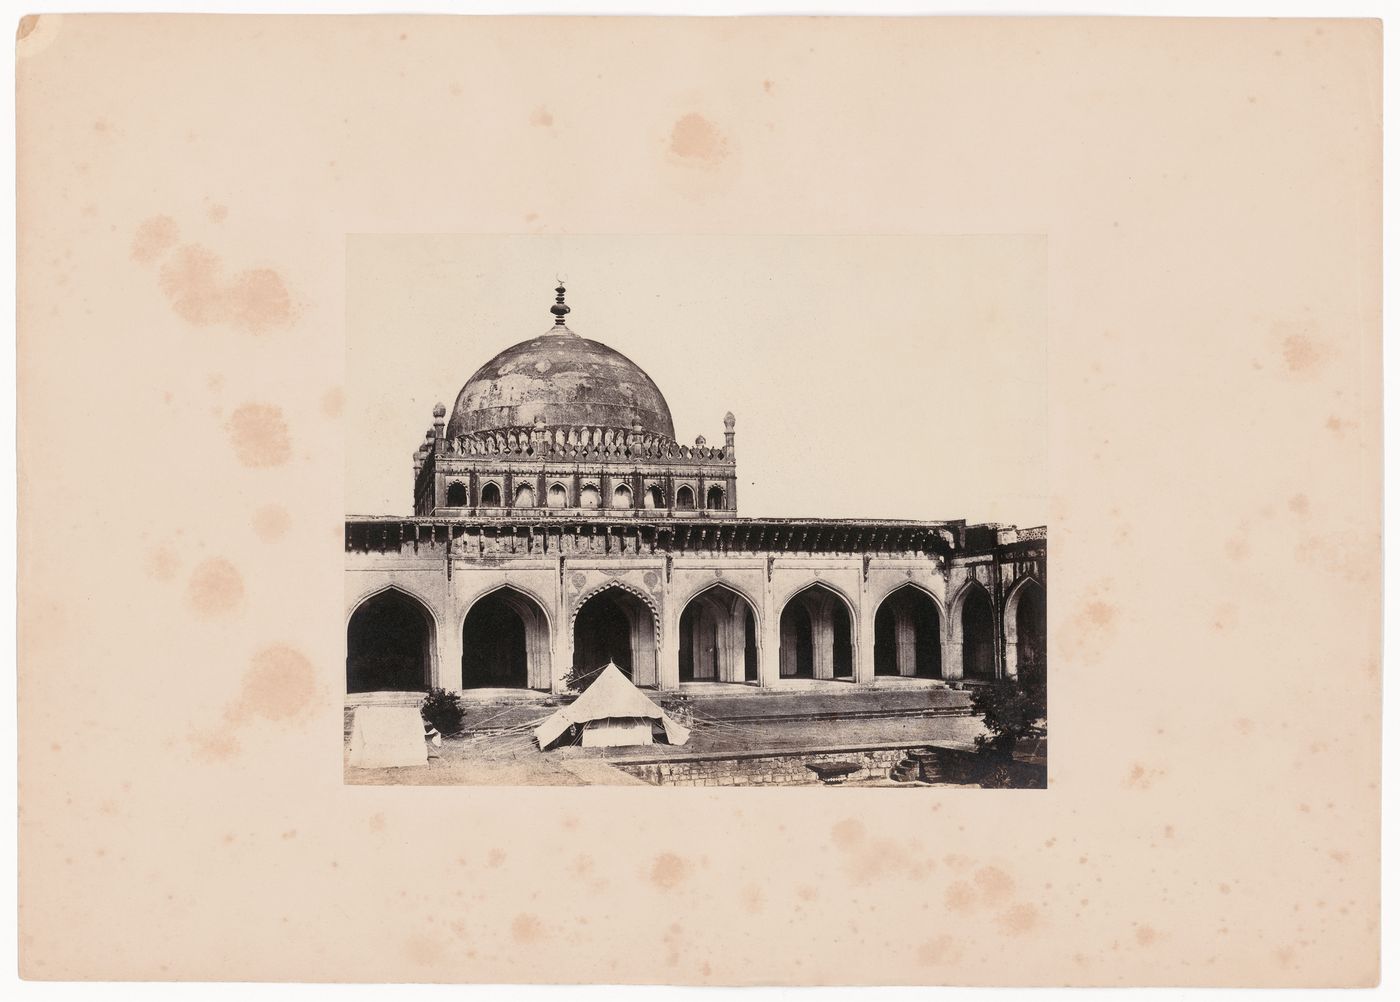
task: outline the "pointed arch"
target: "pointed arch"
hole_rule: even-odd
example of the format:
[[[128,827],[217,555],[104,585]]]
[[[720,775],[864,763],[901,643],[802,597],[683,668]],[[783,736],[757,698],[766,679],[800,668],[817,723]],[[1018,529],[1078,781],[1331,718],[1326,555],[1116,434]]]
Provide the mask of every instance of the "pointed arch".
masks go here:
[[[479,505],[483,507],[502,507],[502,494],[500,484],[494,480],[489,480],[482,485]]]
[[[943,678],[942,651],[942,611],[932,593],[911,581],[907,581],[889,590],[877,603],[874,621],[874,669],[876,675],[934,678]]]
[[[942,629],[941,637],[946,637],[948,631],[947,624],[948,612],[943,599],[931,589],[925,585],[915,580],[906,580],[897,583],[880,594],[876,601],[877,607],[897,592],[906,588],[911,588],[928,597],[933,604],[939,616]]]
[[[639,686],[659,685],[660,616],[654,603],[642,591],[614,578],[587,592],[574,606],[570,619],[574,668],[592,672],[611,660]]]
[[[435,629],[438,624],[438,619],[429,600],[415,591],[398,583],[391,583],[376,587],[364,592],[355,599],[346,615],[346,621],[347,625],[355,613],[370,600],[389,592],[397,592],[421,605]]]
[[[856,606],[840,587],[822,578],[816,578],[797,585],[782,598],[777,604],[781,607],[785,607],[797,596],[815,587],[829,592],[842,603],[852,620],[856,621]]]
[[[994,679],[996,675],[996,635],[994,603],[987,587],[974,577],[966,582],[957,594],[950,611],[951,642],[949,646],[955,650],[960,658],[961,677],[972,679]]]
[[[968,577],[954,594],[953,598],[948,607],[948,614],[950,619],[955,621],[960,617],[963,606],[969,595],[975,592],[980,592],[990,600],[990,593],[985,585],[975,577]],[[951,631],[957,634],[957,626]]]
[[[489,687],[515,687],[549,690],[553,676],[551,653],[552,626],[545,603],[529,591],[511,584],[501,584],[475,597],[462,618],[462,675],[464,688]]]
[[[716,484],[709,487],[707,492],[706,501],[706,510],[725,510],[725,494],[724,490],[721,486]]]
[[[853,681],[855,676],[855,643],[857,619],[854,606],[838,588],[823,580],[814,580],[795,589],[782,603],[779,624],[779,678],[795,678],[834,679],[848,677]]]
[[[645,508],[650,509],[661,509],[665,508],[665,500],[661,488],[655,484],[649,484],[644,491],[644,498],[643,503]]]
[[[654,600],[640,589],[620,579],[611,578],[586,592],[575,602],[571,615],[571,625],[577,618],[579,612],[586,603],[596,597],[601,593],[614,588],[627,592],[645,604],[657,622],[656,630],[658,642],[660,638],[659,613]]]
[[[547,489],[547,506],[551,508],[560,508],[568,506],[568,490],[562,482],[558,481],[553,481]]]
[[[534,487],[528,483],[522,483],[516,488],[514,498],[514,507],[521,508],[531,508],[535,507],[536,500]]]
[[[679,676],[681,681],[757,682],[759,678],[759,652],[757,639],[759,626],[758,606],[741,590],[723,581],[713,581],[694,590],[683,604],[679,623]]]
[[[437,683],[437,619],[430,605],[418,596],[396,585],[388,585],[369,592],[354,603],[346,619],[346,692],[351,693],[379,691],[425,691]]]
[[[1002,620],[1003,636],[1005,640],[1006,676],[1020,678],[1027,684],[1044,684],[1046,675],[1047,621],[1045,585],[1033,575],[1027,574],[1018,579],[1007,593]]]
[[[627,484],[619,484],[613,489],[612,504],[612,508],[629,509],[633,507],[633,497],[631,489]]]
[[[682,510],[693,510],[695,507],[695,499],[694,490],[688,485],[683,484],[676,490],[676,497],[675,508]]]
[[[450,507],[465,507],[468,503],[467,486],[460,480],[454,480],[448,486],[446,492],[446,504]]]

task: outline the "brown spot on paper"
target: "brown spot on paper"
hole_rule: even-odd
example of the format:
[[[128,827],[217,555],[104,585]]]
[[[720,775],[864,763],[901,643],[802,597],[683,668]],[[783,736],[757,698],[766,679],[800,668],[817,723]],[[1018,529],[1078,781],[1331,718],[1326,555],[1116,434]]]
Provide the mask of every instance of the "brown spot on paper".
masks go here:
[[[257,536],[265,542],[275,542],[284,536],[290,523],[290,516],[285,507],[279,504],[269,504],[260,507],[254,511],[252,518],[253,527]]]
[[[225,615],[239,608],[243,601],[244,591],[243,578],[234,565],[224,558],[209,558],[197,565],[192,572],[188,586],[189,602],[200,616],[211,617]]]
[[[1283,338],[1281,352],[1283,360],[1288,371],[1296,375],[1309,375],[1317,369],[1323,360],[1322,352],[1314,337],[1302,334],[1290,334]]]
[[[239,462],[248,467],[261,468],[277,466],[287,462],[291,454],[290,435],[280,407],[264,404],[245,404],[234,411],[228,423],[229,434]]]
[[[673,853],[663,853],[656,857],[651,868],[650,879],[657,886],[666,889],[674,888],[684,880],[688,873],[689,866],[685,860]]]
[[[764,910],[764,896],[761,888],[755,884],[750,884],[745,887],[741,897],[742,904],[746,912],[750,914],[758,914]]]
[[[22,16],[19,20],[17,28],[16,37],[17,41],[25,39],[38,26],[40,15],[31,14]]]
[[[553,115],[545,108],[541,106],[536,108],[530,115],[530,123],[535,126],[548,128],[552,126],[554,122]]]
[[[339,387],[333,387],[325,392],[321,399],[321,411],[326,417],[334,419],[341,417],[344,407],[344,390]]]
[[[1227,539],[1224,546],[1225,553],[1231,560],[1238,561],[1246,559],[1250,553],[1249,540],[1242,530],[1236,533]]]
[[[526,913],[521,913],[516,915],[511,924],[510,931],[512,939],[519,943],[525,944],[536,943],[545,938],[545,930],[539,918],[532,914]]]
[[[831,839],[843,856],[843,865],[852,878],[861,883],[885,877],[896,877],[918,879],[925,877],[934,864],[932,859],[915,852],[901,840],[889,839],[867,839],[864,824],[855,819],[848,818],[832,826]]]
[[[228,726],[192,733],[189,738],[194,756],[201,761],[210,762],[224,761],[232,758],[240,752],[240,745],[232,730]]]
[[[857,845],[864,837],[864,825],[859,821],[853,818],[847,818],[834,825],[831,833],[832,841],[840,848],[849,850]]]
[[[1150,789],[1155,782],[1165,774],[1164,770],[1149,767],[1136,762],[1131,768],[1125,781],[1125,786],[1133,789],[1144,790]]]
[[[180,558],[173,550],[165,546],[159,546],[150,550],[147,555],[146,568],[149,575],[159,581],[168,581],[174,578],[180,566]]]
[[[263,649],[255,655],[243,678],[239,699],[229,710],[227,717],[232,723],[241,723],[255,718],[276,722],[289,722],[305,714],[311,707],[316,696],[316,681],[314,667],[302,653],[286,645],[273,645]]]
[[[956,961],[961,951],[957,942],[952,935],[944,934],[921,943],[916,954],[919,962],[922,966],[938,966]]]
[[[199,245],[182,245],[160,269],[159,284],[177,315],[195,326],[229,324],[248,333],[261,334],[274,328],[288,326],[293,318],[292,300],[283,279],[276,271],[268,268],[258,268],[240,272],[227,282],[223,280],[222,260],[209,249]]]
[[[1375,579],[1380,573],[1379,538],[1369,538],[1359,533],[1341,531],[1304,536],[1296,545],[1295,554],[1299,562],[1351,583],[1363,583]]]
[[[1088,623],[1101,628],[1110,626],[1115,620],[1117,615],[1117,608],[1113,605],[1104,601],[1098,600],[1087,603],[1084,608],[1083,613],[1085,619]]]
[[[437,964],[443,957],[447,946],[429,934],[419,934],[409,938],[404,945],[404,951],[409,960],[419,966],[431,966]]]
[[[672,129],[669,146],[670,152],[682,162],[707,168],[717,166],[728,154],[728,142],[712,121],[697,113],[690,113],[678,118]]]
[[[131,258],[140,263],[150,263],[167,252],[178,241],[178,227],[173,218],[164,214],[148,219],[139,226],[133,239],[130,251]]]
[[[1034,905],[1023,903],[1012,907],[1000,917],[1000,926],[1005,932],[1015,935],[1028,933],[1035,929],[1039,921],[1039,911]]]
[[[1014,889],[1015,883],[1011,876],[1002,869],[988,866],[978,869],[975,873],[973,879],[979,893],[983,900],[989,903],[995,903],[1008,898]]]
[[[964,881],[957,881],[947,887],[944,896],[944,904],[951,910],[957,912],[969,912],[977,905],[977,898],[976,893],[972,885]]]

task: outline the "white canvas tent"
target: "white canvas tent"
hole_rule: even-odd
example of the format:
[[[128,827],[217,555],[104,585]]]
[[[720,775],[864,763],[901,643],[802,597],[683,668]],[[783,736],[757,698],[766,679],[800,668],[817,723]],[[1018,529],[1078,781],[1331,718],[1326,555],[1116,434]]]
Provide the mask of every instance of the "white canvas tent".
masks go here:
[[[669,745],[684,745],[689,738],[689,730],[674,721],[641,691],[633,685],[616,665],[610,662],[575,702],[561,708],[536,729],[535,736],[541,750],[546,750],[567,734],[577,724],[582,730],[581,743],[586,747],[624,746],[653,743],[653,722],[660,722]]]

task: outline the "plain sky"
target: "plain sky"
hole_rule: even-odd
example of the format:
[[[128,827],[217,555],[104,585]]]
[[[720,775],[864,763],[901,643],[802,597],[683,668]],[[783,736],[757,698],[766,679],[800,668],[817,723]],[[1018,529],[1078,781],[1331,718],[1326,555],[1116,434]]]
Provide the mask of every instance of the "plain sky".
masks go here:
[[[740,516],[902,518],[1042,525],[1047,511],[1045,238],[1037,235],[902,236],[763,236],[353,235],[347,245],[347,513],[359,515],[411,513],[413,455],[439,401],[450,409],[463,384],[497,351],[549,329],[556,277],[567,281],[570,329],[624,353],[648,373],[667,397],[679,441],[722,443],[724,412],[735,412]]]

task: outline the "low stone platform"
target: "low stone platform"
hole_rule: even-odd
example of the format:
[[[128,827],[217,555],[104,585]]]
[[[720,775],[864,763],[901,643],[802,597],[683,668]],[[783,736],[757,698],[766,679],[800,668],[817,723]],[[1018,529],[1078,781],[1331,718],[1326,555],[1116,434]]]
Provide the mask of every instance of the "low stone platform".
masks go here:
[[[714,687],[698,690],[682,688],[679,702],[692,710],[698,718],[741,723],[790,720],[856,719],[878,717],[961,716],[971,713],[971,697],[969,693],[941,686],[888,684],[882,680],[872,684],[857,686],[850,683],[829,683],[823,688],[792,690],[782,687],[763,689],[733,686]]]
[[[547,693],[533,690],[509,688],[465,690],[458,695],[463,714],[462,733],[505,733],[533,721],[542,721],[563,701]],[[353,707],[358,705],[391,706],[419,706],[427,694],[420,692],[376,692],[347,695],[345,715],[347,736]]]
[[[648,695],[670,712],[699,721],[749,725],[812,721],[853,721],[892,718],[959,717],[971,714],[971,694],[922,679],[884,679],[858,686],[848,682],[828,681],[762,689],[755,686],[713,683],[685,683],[680,691],[647,691]],[[461,693],[458,700],[464,712],[461,734],[472,735],[503,734],[534,726],[571,698],[536,691],[515,689],[473,689]],[[353,705],[418,705],[423,693],[370,693],[347,696],[346,734]]]

